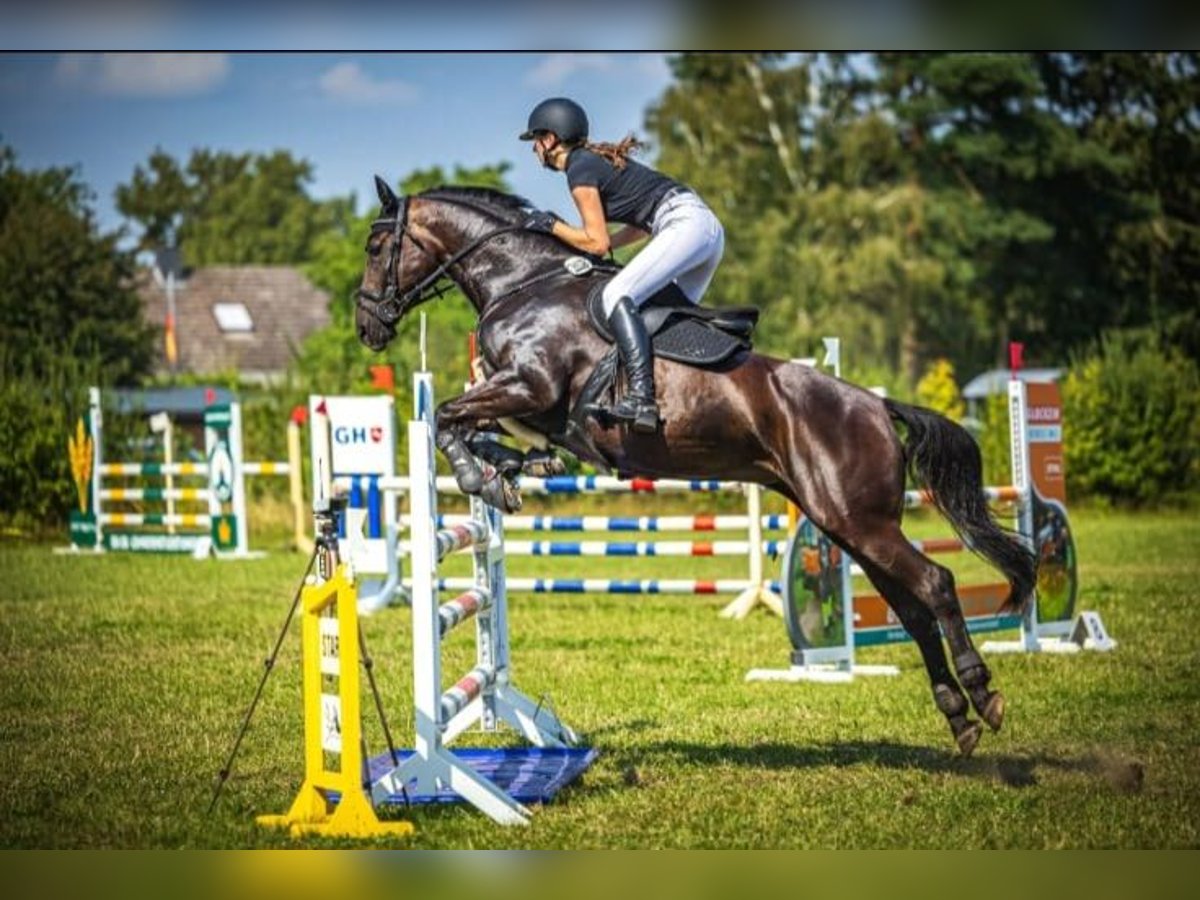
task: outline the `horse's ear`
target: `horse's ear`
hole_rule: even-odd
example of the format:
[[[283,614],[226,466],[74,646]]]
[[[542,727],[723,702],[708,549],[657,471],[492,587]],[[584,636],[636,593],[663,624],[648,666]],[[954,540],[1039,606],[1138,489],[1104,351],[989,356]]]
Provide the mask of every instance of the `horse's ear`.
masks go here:
[[[377,175],[374,177],[377,193],[380,201],[385,211],[395,209],[398,205],[398,198],[389,185],[386,180]]]

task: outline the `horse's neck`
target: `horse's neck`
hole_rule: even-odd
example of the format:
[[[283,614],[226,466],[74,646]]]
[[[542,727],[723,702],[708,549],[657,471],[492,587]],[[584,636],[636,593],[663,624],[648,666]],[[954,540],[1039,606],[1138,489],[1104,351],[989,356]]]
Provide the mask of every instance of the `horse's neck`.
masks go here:
[[[425,227],[435,238],[441,246],[440,256],[442,261],[450,259],[477,240],[480,235],[502,226],[485,221],[483,216],[473,212],[468,216],[456,216],[452,213],[443,215],[434,223],[425,223]],[[487,301],[488,286],[483,276],[484,267],[480,266],[481,255],[487,250],[486,245],[452,267],[446,273],[468,298],[478,314],[482,314]]]
[[[525,256],[511,249],[506,250],[499,239],[486,242],[460,262],[449,274],[472,304],[479,316],[486,314],[490,301],[505,296],[528,279],[555,264],[554,259],[535,257],[531,266]],[[484,235],[509,227],[501,220],[492,220],[473,210],[464,210],[465,215],[444,217],[434,233],[448,257],[458,253]]]

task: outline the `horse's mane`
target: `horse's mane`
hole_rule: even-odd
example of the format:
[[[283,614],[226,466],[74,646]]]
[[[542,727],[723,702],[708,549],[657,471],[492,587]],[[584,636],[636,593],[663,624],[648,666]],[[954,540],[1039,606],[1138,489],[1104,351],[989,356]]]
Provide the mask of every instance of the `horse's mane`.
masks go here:
[[[462,204],[495,216],[507,224],[519,224],[534,206],[527,199],[518,195],[509,194],[489,187],[471,186],[441,185],[422,191],[416,196],[432,199],[441,199]]]

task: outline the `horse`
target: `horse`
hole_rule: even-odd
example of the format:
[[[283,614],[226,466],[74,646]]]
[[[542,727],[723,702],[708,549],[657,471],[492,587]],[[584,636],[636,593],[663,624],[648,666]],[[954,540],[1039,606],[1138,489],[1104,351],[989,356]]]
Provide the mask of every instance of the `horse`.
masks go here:
[[[650,435],[588,417],[585,440],[565,442],[566,425],[593,371],[611,348],[589,323],[584,301],[596,278],[563,274],[575,251],[552,236],[522,227],[532,207],[522,198],[484,188],[440,187],[400,197],[377,175],[380,214],[371,225],[355,317],[359,340],[378,352],[395,336],[395,322],[455,283],[477,312],[477,346],[488,377],[436,408],[437,445],[449,461],[461,489],[511,511],[520,500],[478,461],[479,435],[512,420],[574,452],[582,460],[628,476],[716,479],[758,484],[787,498],[859,565],[918,646],[930,680],[934,704],[947,721],[960,756],[970,756],[984,731],[971,709],[995,732],[1001,727],[1006,706],[968,632],[951,572],[915,548],[901,530],[907,475],[922,484],[968,548],[1000,570],[1010,586],[1005,611],[1023,612],[1037,583],[1033,549],[995,519],[983,492],[981,451],[967,430],[932,410],[887,399],[809,366],[743,349],[715,371],[656,358],[655,374],[662,426]],[[952,654],[952,673],[942,641],[943,632]]]

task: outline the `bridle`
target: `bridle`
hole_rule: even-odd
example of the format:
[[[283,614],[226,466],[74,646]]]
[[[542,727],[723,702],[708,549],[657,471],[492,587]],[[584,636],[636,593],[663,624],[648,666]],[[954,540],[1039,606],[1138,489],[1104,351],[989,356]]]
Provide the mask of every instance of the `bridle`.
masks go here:
[[[442,295],[451,289],[440,282],[448,277],[450,269],[481,246],[499,235],[524,229],[523,225],[503,226],[481,236],[439,264],[435,270],[406,291],[400,293],[399,280],[405,236],[421,252],[436,259],[436,254],[421,244],[408,227],[408,196],[398,197],[395,216],[376,218],[371,225],[371,236],[386,230],[393,234],[385,270],[385,284],[380,292],[367,291],[360,288],[357,292],[357,306],[364,308],[386,326],[393,327],[410,307]],[[363,301],[369,302],[373,306],[366,306]]]

